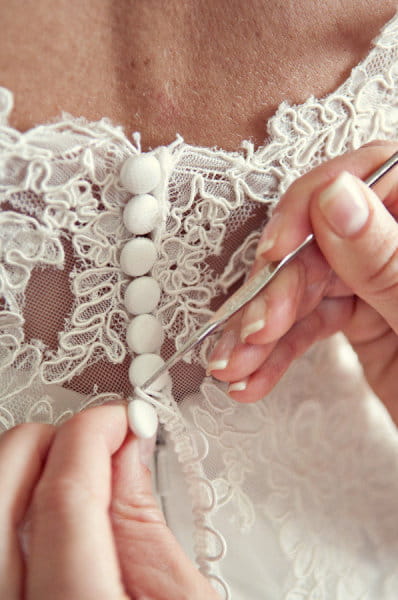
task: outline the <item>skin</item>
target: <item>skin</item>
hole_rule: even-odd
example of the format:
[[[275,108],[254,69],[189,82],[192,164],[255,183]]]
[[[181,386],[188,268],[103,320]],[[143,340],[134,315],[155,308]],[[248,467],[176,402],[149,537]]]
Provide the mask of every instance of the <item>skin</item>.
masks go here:
[[[398,172],[395,168],[370,190],[361,181],[398,150],[398,142],[377,142],[326,163],[296,181],[289,189],[278,206],[276,219],[268,222],[259,244],[274,239],[274,245],[259,256],[253,268],[253,272],[268,261],[279,260],[300,244],[312,230],[315,234],[317,244],[310,247],[294,261],[253,301],[230,322],[210,357],[210,364],[228,357],[228,364],[224,370],[212,370],[213,375],[222,381],[245,382],[245,390],[230,392],[232,397],[241,402],[253,402],[263,397],[279,380],[293,360],[309,348],[313,343],[338,331],[343,331],[357,353],[369,383],[388,408],[394,421],[398,424],[398,408],[396,398],[398,363],[398,322],[396,309],[398,300],[398,197],[397,192]],[[369,209],[369,217],[359,231],[352,235],[342,236],[330,225],[321,209],[321,196],[343,171],[349,171],[359,178],[356,182],[365,198]],[[240,340],[244,328],[263,319],[264,327]]]
[[[128,431],[125,405],[114,405],[90,409],[76,416],[59,428],[48,425],[26,424],[14,428],[0,437],[0,477],[3,485],[0,503],[0,597],[9,600],[41,600],[53,598],[69,600],[119,600],[130,598],[217,600],[218,596],[182,551],[166,525],[151,490],[151,474],[145,465],[141,464],[137,439]],[[22,552],[19,543],[19,527],[28,521],[27,553]]]
[[[15,105],[10,124],[22,131],[67,112],[93,120],[106,116],[129,132],[140,130],[144,149],[170,143],[179,132],[189,143],[235,150],[243,139],[251,139],[257,147],[266,137],[265,123],[283,100],[298,104],[311,95],[323,96],[343,82],[352,68],[368,53],[371,41],[396,10],[396,1],[346,0],[309,3],[260,0],[250,2],[201,0],[170,1],[94,0],[25,1],[3,0],[1,7],[0,67],[1,83],[15,93]],[[15,428],[0,438],[0,480],[7,483],[0,499],[1,552],[0,557],[0,596],[11,600],[64,599],[181,598],[212,600],[218,597],[186,557],[163,521],[151,493],[149,471],[139,462],[137,442],[127,431],[125,407],[101,407],[77,416],[60,428],[31,424]],[[322,223],[316,212],[317,191],[344,168],[364,177],[388,153],[386,149],[342,157],[296,182],[281,203],[287,228],[301,238],[313,224],[322,253],[313,249],[296,271],[288,271],[274,291],[274,308],[287,289],[292,299],[279,310],[272,333],[269,324],[246,344],[237,344],[228,369],[214,374],[230,382],[254,374],[262,365],[264,374],[255,389],[233,394],[238,401],[252,401],[275,383],[292,359],[313,342],[311,315],[315,316],[318,338],[343,327],[356,348],[363,349],[363,362],[379,347],[375,331],[392,331],[387,316],[365,294],[360,302],[361,282],[349,292],[338,266],[327,262],[329,244],[322,244]],[[31,524],[27,557],[22,553],[16,530],[26,517]],[[291,249],[294,240],[282,238],[262,260],[275,260]],[[371,315],[376,324],[365,340],[357,339],[361,314]],[[392,188],[377,187],[377,192],[393,213]],[[304,299],[303,291],[309,273],[314,279],[312,297]],[[228,329],[240,333],[242,314]],[[393,357],[396,339],[390,333],[388,351]],[[270,351],[281,342],[282,359],[275,351],[272,364]],[[310,300],[313,312],[305,316],[302,307]],[[249,371],[238,370],[243,355]],[[374,373],[375,390],[383,379]],[[391,390],[382,391],[386,405]]]
[[[2,34],[0,40],[0,63],[1,83],[15,92],[15,106],[11,123],[21,131],[55,117],[64,111],[93,120],[106,116],[125,127],[126,133],[141,131],[144,149],[172,142],[178,132],[190,143],[236,150],[243,139],[251,138],[256,145],[262,144],[266,136],[266,122],[283,100],[299,104],[311,95],[322,96],[335,89],[347,76],[351,69],[368,53],[371,41],[395,12],[397,1],[351,0],[327,0],[320,2],[273,0],[217,0],[171,0],[166,3],[161,0],[87,0],[83,3],[78,0],[24,0],[22,11],[20,0],[2,0],[1,5]]]

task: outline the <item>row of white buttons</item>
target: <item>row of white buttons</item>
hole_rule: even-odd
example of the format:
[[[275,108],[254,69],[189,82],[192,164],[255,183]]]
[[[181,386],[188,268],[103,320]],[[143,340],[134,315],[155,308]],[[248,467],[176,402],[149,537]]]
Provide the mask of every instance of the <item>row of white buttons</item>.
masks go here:
[[[127,310],[135,316],[130,323],[127,330],[127,342],[131,350],[138,355],[132,360],[129,370],[129,377],[133,386],[141,386],[165,361],[157,354],[163,341],[163,332],[161,324],[151,313],[159,303],[161,292],[158,282],[147,274],[152,268],[157,256],[156,247],[149,237],[135,237],[125,244],[120,257],[121,269],[134,278],[127,287],[124,300]],[[151,232],[159,224],[160,218],[159,201],[151,192],[158,186],[161,178],[161,167],[157,158],[150,154],[139,154],[126,160],[120,172],[121,184],[134,195],[124,209],[123,220],[128,231],[137,236],[142,236]],[[130,426],[139,437],[150,437],[155,433],[157,424],[156,414],[152,405],[145,406],[142,400],[135,399],[130,403],[128,412]],[[170,377],[166,374],[153,384],[152,389],[160,391],[168,382]]]

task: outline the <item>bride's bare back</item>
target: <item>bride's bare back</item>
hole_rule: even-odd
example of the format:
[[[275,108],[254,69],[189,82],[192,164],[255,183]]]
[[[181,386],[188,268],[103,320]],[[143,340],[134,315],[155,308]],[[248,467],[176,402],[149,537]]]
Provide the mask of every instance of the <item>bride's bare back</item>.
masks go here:
[[[141,130],[144,148],[170,143],[178,132],[190,143],[236,149],[242,140],[250,138],[258,145],[265,139],[265,122],[283,99],[296,104],[303,101],[310,95],[322,96],[336,88],[368,51],[371,41],[396,10],[396,1],[348,0],[319,2],[275,0],[173,0],[166,2],[159,0],[88,0],[34,1],[2,0],[2,33],[0,40],[0,83],[14,91],[16,104],[11,124],[22,130],[52,118],[64,111],[93,120],[106,116],[126,128],[126,132]]]

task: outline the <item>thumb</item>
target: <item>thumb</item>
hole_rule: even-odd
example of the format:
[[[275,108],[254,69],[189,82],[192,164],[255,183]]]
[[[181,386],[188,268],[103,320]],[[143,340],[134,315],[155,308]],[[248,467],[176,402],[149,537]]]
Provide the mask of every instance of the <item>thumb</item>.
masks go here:
[[[329,186],[313,197],[310,208],[311,220],[317,243],[329,264],[349,288],[382,315],[394,331],[398,333],[398,224],[375,193],[360,180],[347,172],[343,172]]]
[[[203,577],[185,554],[165,522],[163,516],[153,495],[151,483],[151,473],[142,462],[142,452],[140,448],[141,441],[129,434],[124,444],[113,458],[113,495],[110,511],[114,533],[124,585],[131,598],[151,598],[155,600],[170,600],[170,598],[189,598],[193,600],[220,600],[218,595],[207,580]]]

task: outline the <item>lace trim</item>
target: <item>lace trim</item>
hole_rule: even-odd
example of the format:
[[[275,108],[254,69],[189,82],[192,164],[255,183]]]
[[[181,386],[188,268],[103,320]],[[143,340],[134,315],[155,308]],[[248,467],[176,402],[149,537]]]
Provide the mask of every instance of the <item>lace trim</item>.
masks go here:
[[[76,410],[122,396],[125,390],[114,394],[100,389],[95,379],[102,380],[104,367],[110,382],[115,366],[124,364],[126,356],[125,329],[128,319],[121,300],[128,280],[119,270],[119,253],[128,237],[120,216],[129,195],[118,184],[119,167],[129,155],[140,150],[137,137],[132,145],[120,129],[104,119],[94,124],[65,115],[56,122],[21,133],[7,127],[7,118],[12,106],[12,94],[0,87],[0,169],[0,200],[3,210],[0,217],[1,262],[0,283],[5,306],[0,316],[0,348],[1,392],[0,423],[5,429],[25,420],[59,421],[71,415],[72,409],[53,411],[61,389],[70,393],[67,403]],[[222,296],[246,271],[258,232],[251,233],[251,220],[263,206],[271,209],[292,181],[321,162],[376,138],[394,138],[398,130],[398,43],[398,19],[397,15],[383,30],[370,53],[338,90],[320,101],[312,98],[298,107],[283,102],[268,124],[269,140],[257,151],[246,141],[238,153],[191,147],[180,138],[162,151],[169,157],[169,189],[170,215],[155,241],[161,254],[152,275],[160,281],[164,293],[159,312],[169,338],[165,351],[170,354],[208,317],[217,297]],[[236,455],[231,448],[224,454],[225,473],[213,482],[204,469],[208,443],[218,433],[251,438],[239,420],[220,426],[222,410],[213,403],[225,401],[213,389],[211,411],[208,404],[193,412],[197,434],[192,434],[171,396],[162,400],[176,413],[160,415],[173,441],[192,494],[197,531],[197,553],[199,566],[208,576],[216,578],[228,598],[229,591],[217,568],[225,552],[225,541],[213,523],[218,510],[232,501],[237,508],[237,524],[242,531],[251,531],[257,505],[243,490],[252,453],[243,446]],[[311,591],[320,598],[330,599],[319,575],[328,560],[308,545],[304,550],[298,549],[291,529],[297,518],[297,503],[280,514],[288,488],[274,468],[271,483],[272,492],[264,509],[276,524],[283,523],[281,543],[286,556],[294,556],[294,573],[288,599],[308,597]],[[62,302],[54,311],[65,315],[65,323],[57,341],[43,341],[47,334],[27,336],[27,330],[37,325],[30,323],[32,287],[45,274],[60,282]],[[307,402],[296,416],[297,432],[304,432],[308,416],[319,420],[319,409]],[[79,380],[80,373],[94,373],[90,393]],[[285,429],[292,414],[273,416]],[[209,403],[209,385],[206,381],[201,391]],[[189,357],[193,362],[203,362],[203,354]],[[263,418],[263,431],[271,433],[271,428]],[[258,410],[263,411],[266,403],[259,403]],[[391,499],[386,493],[386,511]],[[349,598],[360,598],[357,590]],[[385,588],[394,584],[391,576]]]

